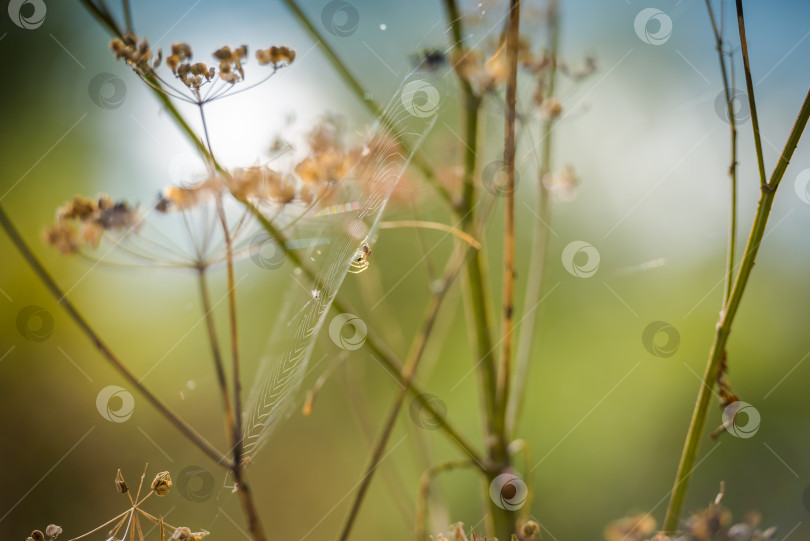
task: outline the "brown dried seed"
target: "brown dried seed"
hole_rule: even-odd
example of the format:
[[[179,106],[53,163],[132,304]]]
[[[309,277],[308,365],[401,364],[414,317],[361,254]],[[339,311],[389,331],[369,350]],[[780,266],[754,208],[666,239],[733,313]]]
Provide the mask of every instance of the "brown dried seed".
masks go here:
[[[172,483],[169,472],[165,471],[157,474],[151,485],[151,489],[159,496],[163,496],[167,494],[172,485]]]
[[[128,487],[125,481],[120,469],[118,469],[115,479],[115,483],[116,487],[118,493],[125,493],[128,491]]]

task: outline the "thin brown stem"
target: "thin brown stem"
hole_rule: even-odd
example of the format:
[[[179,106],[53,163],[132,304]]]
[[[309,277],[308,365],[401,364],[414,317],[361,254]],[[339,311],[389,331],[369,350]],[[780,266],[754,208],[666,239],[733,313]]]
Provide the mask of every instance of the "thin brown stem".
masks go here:
[[[506,91],[504,161],[506,174],[505,195],[503,272],[501,351],[497,385],[497,392],[500,420],[498,426],[501,430],[501,436],[504,440],[502,445],[506,445],[505,422],[506,408],[510,384],[513,341],[515,282],[516,273],[515,260],[515,165],[516,143],[515,139],[517,80],[517,62],[519,31],[520,0],[510,0],[510,9],[506,45],[508,71]]]
[[[752,124],[758,168],[762,188],[766,186],[768,181],[765,168],[761,139],[752,78],[749,59],[745,29],[742,0],[736,0],[736,6],[739,32],[748,99]]]
[[[507,405],[506,432],[510,436],[514,435],[523,406],[533,350],[536,339],[537,306],[540,301],[544,283],[544,270],[547,251],[551,216],[550,194],[544,179],[551,172],[553,131],[555,127],[553,116],[543,123],[542,134],[542,144],[537,182],[539,199],[537,211],[539,218],[534,223],[532,244],[524,304],[524,315],[521,321],[516,357],[515,375],[512,384],[512,388]],[[545,99],[553,98],[555,94],[559,43],[559,12],[556,0],[550,0],[548,8],[549,46],[550,63]]]
[[[345,541],[349,538],[350,533],[376,469],[381,461],[406,395],[415,375],[437,318],[442,303],[450,286],[461,269],[469,249],[466,247],[462,249],[457,248],[446,268],[440,287],[431,297],[423,321],[421,331],[416,337],[413,343],[407,360],[403,370],[402,386],[399,391],[384,424],[383,429],[375,445],[367,469],[356,494],[339,539]],[[484,465],[478,464],[483,469]]]
[[[210,296],[207,283],[206,268],[201,266],[198,270],[198,280],[199,290],[206,327],[207,334],[214,364],[214,368],[224,410],[226,433],[232,446],[234,443],[235,418],[233,405],[228,387],[224,366],[219,346]]]

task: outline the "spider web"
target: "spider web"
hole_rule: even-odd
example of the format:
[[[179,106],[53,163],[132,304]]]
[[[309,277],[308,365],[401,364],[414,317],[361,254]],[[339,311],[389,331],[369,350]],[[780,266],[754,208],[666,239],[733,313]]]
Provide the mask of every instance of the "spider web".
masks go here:
[[[439,103],[439,91],[425,81],[406,78],[391,99],[376,123],[366,147],[378,150],[366,154],[354,168],[371,172],[364,181],[340,181],[327,209],[298,222],[292,231],[287,231],[287,247],[305,247],[295,251],[316,273],[314,281],[309,280],[299,269],[295,269],[278,318],[275,322],[268,347],[246,405],[244,432],[244,455],[253,461],[266,444],[273,430],[290,411],[309,365],[316,339],[326,321],[329,310],[361,246],[372,243],[376,227],[393,191],[417,149],[436,122]],[[396,140],[403,141],[410,152],[405,153]]]

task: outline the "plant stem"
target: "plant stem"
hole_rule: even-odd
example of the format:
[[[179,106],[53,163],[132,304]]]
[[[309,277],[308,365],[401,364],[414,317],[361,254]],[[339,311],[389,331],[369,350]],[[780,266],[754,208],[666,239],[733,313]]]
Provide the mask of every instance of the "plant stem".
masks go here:
[[[235,430],[235,419],[234,410],[227,384],[224,366],[221,355],[213,316],[213,309],[211,303],[207,283],[205,266],[198,268],[198,281],[203,313],[206,323],[206,329],[214,363],[214,367],[221,396],[225,417],[225,428],[232,446],[235,444],[234,438]]]
[[[460,230],[448,225],[441,223],[417,220],[401,220],[399,221],[385,221],[378,224],[379,229],[390,229],[410,227],[414,228],[431,229],[447,232],[466,242],[473,248],[477,250],[481,248],[480,242],[470,235]]]
[[[327,58],[355,96],[360,100],[369,112],[376,117],[403,150],[404,154],[411,154],[409,146],[398,131],[394,129],[395,122],[370,96],[329,44],[322,33],[315,27],[307,16],[301,9],[295,0],[283,0],[288,7],[309,33],[322,48]],[[413,153],[411,162],[418,169],[441,198],[448,204],[452,204],[452,197],[449,191],[439,182],[434,173],[419,151]]]
[[[768,181],[766,174],[760,133],[753,84],[750,67],[744,22],[742,0],[736,0],[736,8],[737,12],[740,41],[743,59],[748,101],[750,110],[754,139],[756,154],[761,186],[765,186]]]
[[[29,248],[0,205],[0,224],[6,232],[12,242],[31,267],[40,280],[65,310],[68,315],[91,341],[95,347],[122,376],[145,397],[150,404],[206,455],[217,463],[223,465],[228,465],[228,460],[186,422],[179,417],[142,383],[110,349],[102,340],[68,299],[44,267]]]
[[[755,262],[756,256],[762,240],[776,191],[810,117],[810,90],[805,99],[777,164],[768,183],[762,186],[758,207],[727,306],[720,315],[705,372],[701,384],[682,453],[663,528],[666,533],[672,533],[676,531],[703,430],[711,395],[720,370],[727,340],[743,294]]]
[[[474,252],[468,260],[464,284],[464,297],[468,326],[473,331],[469,333],[472,341],[474,358],[479,368],[485,427],[487,436],[488,458],[492,466],[487,475],[491,481],[510,464],[498,405],[497,384],[497,370],[493,353],[494,349],[486,284],[483,252]],[[462,91],[465,120],[465,151],[462,196],[456,211],[462,215],[461,228],[480,239],[484,237],[475,233],[476,222],[473,210],[476,204],[475,176],[477,161],[478,127],[481,98],[475,94],[470,82],[460,68],[457,62],[452,63]],[[486,489],[483,497],[488,509],[487,529],[489,534],[507,540],[514,529],[514,514],[499,507],[489,498],[489,493]],[[465,53],[461,19],[455,0],[444,0],[445,9],[453,40],[452,46],[454,59],[462,58]]]
[[[730,127],[731,149],[731,162],[729,168],[729,174],[731,182],[731,210],[728,245],[726,281],[723,300],[723,308],[728,301],[733,283],[733,273],[735,262],[736,230],[737,214],[737,177],[736,173],[737,159],[737,139],[736,118],[731,91],[734,83],[733,76],[733,59],[731,60],[732,72],[731,80],[729,80],[724,56],[722,35],[716,23],[710,0],[706,0],[706,5],[715,38],[723,83],[726,102],[726,108]]]
[[[507,405],[506,432],[510,436],[514,434],[519,417],[522,411],[532,354],[536,336],[536,325],[538,310],[534,309],[540,300],[544,282],[544,269],[548,243],[548,225],[550,221],[550,194],[544,183],[544,178],[550,173],[552,157],[552,134],[554,127],[554,118],[550,117],[543,125],[540,164],[537,181],[538,187],[538,219],[534,223],[532,244],[524,304],[524,315],[522,319],[517,349],[515,374],[512,391]],[[548,9],[549,27],[549,46],[550,64],[547,84],[546,99],[554,98],[557,69],[557,60],[559,45],[559,12],[556,0],[550,0]]]
[[[365,474],[356,495],[339,539],[344,541],[348,539],[354,522],[357,517],[365,495],[373,478],[374,473],[383,455],[397,418],[417,370],[435,323],[443,301],[450,286],[461,269],[469,249],[466,245],[464,248],[457,248],[447,265],[441,285],[431,297],[423,320],[421,332],[417,335],[413,343],[402,373],[403,377],[402,385],[388,415],[382,431],[375,446]],[[484,464],[479,464],[480,469],[484,470]]]
[[[516,273],[515,262],[515,157],[516,151],[515,132],[517,88],[517,59],[519,34],[520,0],[510,0],[510,11],[506,42],[508,73],[506,89],[504,161],[506,171],[504,231],[502,314],[501,351],[496,393],[498,406],[498,426],[502,440],[501,445],[506,446],[505,419],[511,376],[512,349],[513,343],[515,280]]]

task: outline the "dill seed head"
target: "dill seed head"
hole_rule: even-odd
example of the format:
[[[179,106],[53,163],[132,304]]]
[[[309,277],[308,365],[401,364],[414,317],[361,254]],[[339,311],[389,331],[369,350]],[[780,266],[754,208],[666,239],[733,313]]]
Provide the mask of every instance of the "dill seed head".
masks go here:
[[[187,527],[181,527],[176,529],[172,536],[171,535],[170,540],[183,541],[198,541],[209,534],[209,532],[204,530],[197,532],[193,532]]]
[[[522,524],[520,530],[520,537],[522,540],[539,539],[540,529],[538,523],[532,520],[528,520]]]
[[[256,51],[256,57],[260,65],[265,65],[272,64],[274,68],[277,68],[289,65],[295,60],[295,51],[285,46],[272,46],[267,49],[260,49]]]
[[[140,217],[138,211],[123,201],[115,202],[105,195],[101,195],[95,200],[79,196],[68,202],[57,210],[57,223],[46,229],[44,234],[45,242],[65,255],[72,255],[78,252],[83,243],[93,248],[97,247],[104,232],[109,231],[136,230],[140,225]],[[77,228],[81,229],[81,238],[77,234]]]
[[[169,491],[172,485],[172,483],[169,472],[165,471],[157,474],[151,485],[151,489],[159,496],[165,496]]]
[[[115,479],[115,483],[116,489],[118,493],[125,493],[128,491],[128,487],[125,481],[120,469],[118,469]]]

